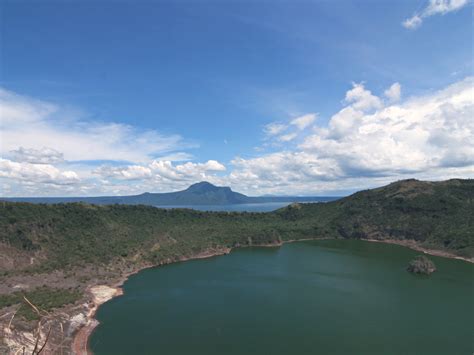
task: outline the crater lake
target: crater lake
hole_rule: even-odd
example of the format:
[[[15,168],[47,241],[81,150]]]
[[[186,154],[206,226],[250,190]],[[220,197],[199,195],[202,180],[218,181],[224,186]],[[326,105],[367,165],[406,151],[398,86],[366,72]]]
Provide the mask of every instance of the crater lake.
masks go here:
[[[377,354],[473,354],[473,264],[458,260],[429,256],[436,264],[437,271],[429,276],[412,275],[406,271],[407,262],[420,253],[400,246],[353,240],[322,240],[285,244],[280,247],[255,247],[235,249],[228,255],[183,262],[145,270],[131,277],[124,285],[124,295],[113,299],[100,307],[96,316],[100,323],[90,339],[90,346],[94,354]]]

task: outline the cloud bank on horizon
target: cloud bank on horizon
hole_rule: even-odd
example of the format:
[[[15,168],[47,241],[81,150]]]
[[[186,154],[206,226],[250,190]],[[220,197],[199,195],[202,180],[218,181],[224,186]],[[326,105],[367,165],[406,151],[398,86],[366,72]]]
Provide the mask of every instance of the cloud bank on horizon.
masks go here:
[[[201,162],[194,162],[190,151],[199,147],[179,135],[165,135],[154,130],[141,130],[136,127],[110,122],[104,123],[90,120],[57,104],[20,95],[4,89],[0,90],[1,138],[0,176],[3,196],[14,196],[130,194],[148,191],[168,191],[181,188],[198,181],[206,180],[216,184],[232,186],[236,190],[251,194],[321,194],[379,185],[402,178],[443,179],[457,177],[474,178],[474,77],[467,77],[439,90],[413,97],[404,98],[401,84],[396,82],[377,96],[362,83],[354,83],[345,94],[342,107],[330,117],[327,125],[319,125],[316,111],[292,118],[285,122],[273,122],[263,127],[264,144],[275,144],[275,151],[250,158],[236,157],[227,163],[211,159]]]

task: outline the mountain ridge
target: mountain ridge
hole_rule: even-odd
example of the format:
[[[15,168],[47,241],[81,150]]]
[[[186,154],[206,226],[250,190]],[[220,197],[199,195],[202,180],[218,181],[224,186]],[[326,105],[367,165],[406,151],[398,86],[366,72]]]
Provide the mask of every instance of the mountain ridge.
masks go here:
[[[137,205],[139,204],[157,206],[190,205],[215,205],[238,204],[248,204],[272,202],[323,202],[336,199],[338,197],[324,196],[317,197],[305,196],[249,196],[233,191],[229,186],[216,186],[206,181],[202,181],[191,185],[187,188],[179,191],[159,193],[147,192],[138,195],[118,196],[76,197],[17,197],[4,198],[0,197],[0,200],[14,202],[44,203],[48,204],[61,203],[81,202],[100,205],[119,204]]]

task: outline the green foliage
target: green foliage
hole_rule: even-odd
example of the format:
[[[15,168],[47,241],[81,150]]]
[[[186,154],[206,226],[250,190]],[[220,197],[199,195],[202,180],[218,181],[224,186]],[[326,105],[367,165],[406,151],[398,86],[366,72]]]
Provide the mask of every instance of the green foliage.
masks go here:
[[[450,180],[445,182],[433,183],[421,182],[414,180],[408,180],[391,184],[386,187],[357,193],[338,202],[338,215],[334,220],[339,234],[347,238],[373,238],[412,239],[422,243],[426,246],[441,249],[445,249],[458,254],[473,256],[474,236],[474,180]]]
[[[77,301],[80,297],[80,293],[76,290],[58,289],[46,287],[42,287],[26,292],[17,292],[10,294],[0,295],[0,309],[14,305],[21,305],[16,315],[30,320],[39,319],[38,315],[28,303],[24,300],[24,296],[41,311],[50,311],[56,308],[59,308],[67,304],[71,304]]]
[[[466,256],[474,256],[474,180],[451,180],[446,182],[432,183],[407,180],[373,190],[360,192],[346,198],[327,203],[295,204],[270,213],[206,212],[184,209],[162,209],[140,205],[91,205],[80,203],[58,204],[52,205],[6,202],[0,205],[0,242],[12,246],[25,253],[35,253],[44,257],[44,261],[33,269],[24,268],[22,272],[46,272],[57,269],[65,269],[90,264],[112,265],[118,259],[134,263],[142,261],[157,263],[189,256],[211,248],[239,246],[274,243],[283,240],[310,238],[373,238],[412,239],[434,248],[443,249]]]

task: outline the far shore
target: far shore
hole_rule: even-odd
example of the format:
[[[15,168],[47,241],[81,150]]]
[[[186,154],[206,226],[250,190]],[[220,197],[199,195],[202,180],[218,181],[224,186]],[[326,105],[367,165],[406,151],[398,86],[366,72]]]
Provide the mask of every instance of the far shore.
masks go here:
[[[146,269],[162,266],[168,264],[206,258],[228,254],[234,249],[238,249],[244,247],[279,247],[287,243],[307,241],[330,240],[335,240],[338,238],[306,238],[282,241],[274,243],[237,246],[231,248],[224,247],[206,250],[190,257],[183,257],[176,260],[168,259],[156,265],[148,264],[142,266],[131,272],[124,274],[119,280],[111,286],[103,285],[97,285],[89,287],[88,291],[90,292],[92,299],[92,306],[86,316],[87,320],[86,324],[80,328],[74,337],[72,345],[72,350],[74,354],[81,355],[92,355],[93,353],[89,346],[89,339],[95,328],[99,325],[99,321],[95,317],[96,312],[100,306],[113,298],[123,295],[123,291],[122,287],[129,277],[137,273]],[[358,239],[364,241],[398,245],[431,255],[465,261],[470,263],[474,263],[474,258],[466,258],[446,251],[426,248],[419,245],[416,241],[412,240],[384,239]],[[105,291],[106,295],[100,295],[100,290]]]

